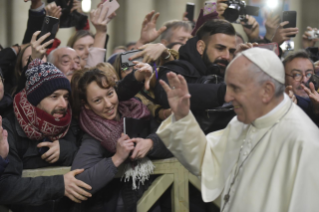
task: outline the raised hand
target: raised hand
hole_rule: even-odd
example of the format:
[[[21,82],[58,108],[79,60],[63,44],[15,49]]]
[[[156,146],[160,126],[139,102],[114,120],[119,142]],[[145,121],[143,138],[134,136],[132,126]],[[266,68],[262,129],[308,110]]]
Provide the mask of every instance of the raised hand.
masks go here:
[[[83,13],[82,6],[81,5],[81,1],[75,0],[73,0],[73,6],[71,10],[71,14],[75,9],[78,13]]]
[[[279,15],[275,16],[270,12],[271,13],[266,13],[266,23],[265,21],[266,33],[265,38],[271,41],[275,35],[276,32],[279,26],[280,18],[280,16]]]
[[[59,140],[56,140],[52,142],[42,142],[37,145],[38,148],[44,147],[48,147],[49,149],[48,151],[44,153],[41,157],[42,159],[47,161],[49,163],[54,163],[58,161],[60,154],[60,147]]]
[[[54,39],[52,39],[41,45],[41,44],[46,38],[50,36],[50,32],[49,32],[42,36],[37,40],[36,40],[38,35],[42,32],[40,31],[36,31],[33,35],[31,41],[32,53],[31,55],[32,59],[36,59],[37,58],[42,59],[44,55],[46,52],[46,47],[53,43]]]
[[[153,141],[150,139],[136,138],[134,138],[130,140],[136,144],[136,146],[134,148],[133,152],[130,158],[133,160],[140,159],[144,158],[152,148],[153,146]]]
[[[275,42],[279,44],[277,45],[281,45],[284,41],[290,40],[290,37],[287,36],[294,35],[298,34],[299,31],[298,28],[282,28],[290,22],[286,21],[279,24],[279,27],[276,32],[272,40],[272,42]]]
[[[61,10],[62,12],[62,10],[60,6],[57,6],[55,2],[52,2],[45,7],[45,8],[47,16],[55,17],[56,18],[60,19],[60,18],[62,14]]]
[[[63,194],[73,201],[77,203],[81,203],[81,201],[85,201],[86,200],[90,197],[92,197],[92,194],[91,194],[85,190],[90,190],[93,188],[92,187],[85,183],[75,178],[75,175],[77,175],[83,172],[85,170],[83,169],[78,169],[71,171],[66,174],[64,174],[64,178],[65,194]]]
[[[250,29],[246,27],[243,27],[243,29],[247,35],[250,41],[254,41],[258,39],[259,37],[259,25],[255,18],[252,16],[246,15],[246,19],[248,20],[247,23],[242,22],[242,24],[245,24],[252,25],[252,27]]]
[[[310,89],[305,86],[306,85],[301,84],[301,86],[308,95],[312,103],[313,109],[314,114],[319,115],[319,94],[315,89],[315,87],[313,83],[311,81],[309,84]]]
[[[304,33],[302,37],[302,44],[304,49],[308,48],[309,47],[314,47],[317,41],[318,43],[319,39],[319,38],[311,39],[309,39],[310,36],[309,31],[315,30],[315,31],[319,30],[316,28],[312,28],[308,26],[306,31]]]
[[[235,56],[236,55],[241,52],[248,49],[258,46],[258,43],[242,43],[244,44],[240,44],[237,48],[235,52]]]
[[[166,27],[164,26],[157,30],[156,27],[157,20],[160,14],[161,13],[156,13],[156,15],[154,10],[146,15],[144,20],[142,24],[141,35],[139,40],[137,43],[137,47],[152,42],[158,38],[162,33],[162,32],[166,30]]]
[[[167,53],[167,49],[164,45],[160,43],[155,43],[157,44],[147,44],[140,47],[139,49],[143,51],[137,53],[130,58],[132,60],[137,59],[135,58],[143,57],[143,62],[145,63],[149,63],[157,60],[166,52],[168,56],[169,52]]]
[[[226,1],[224,0],[217,0],[216,10],[218,14],[218,16],[220,19],[224,19],[223,15],[225,11],[228,7],[228,4],[224,3]]]
[[[0,155],[4,160],[7,156],[9,151],[8,138],[8,134],[6,130],[3,130],[2,125],[2,118],[0,115]]]
[[[132,68],[136,69],[134,75],[137,81],[141,82],[144,81],[144,86],[146,90],[149,90],[151,78],[152,78],[153,70],[153,69],[149,64],[135,61],[132,62],[136,65]]]
[[[98,34],[99,31],[100,32],[106,33],[107,31],[107,24],[108,20],[107,15],[109,8],[105,5],[107,4],[102,4],[96,9],[91,10],[90,14],[90,18],[91,22],[94,26]]]
[[[188,87],[187,83],[183,76],[179,75],[177,75],[172,72],[168,72],[167,75],[169,86],[167,83],[162,80],[159,81],[166,93],[170,107],[175,116],[175,119],[178,120],[188,115],[190,108],[190,99],[191,95],[189,94]]]
[[[297,100],[296,97],[293,92],[292,87],[291,85],[287,86],[286,85],[285,92],[289,97],[292,101],[293,102],[296,104],[297,104]]]

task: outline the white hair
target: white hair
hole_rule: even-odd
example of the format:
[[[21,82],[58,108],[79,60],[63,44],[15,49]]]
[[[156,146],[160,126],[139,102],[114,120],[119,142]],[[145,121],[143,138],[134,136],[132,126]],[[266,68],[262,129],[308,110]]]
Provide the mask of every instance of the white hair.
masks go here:
[[[71,48],[66,46],[65,46],[61,46],[51,51],[49,55],[47,57],[47,62],[49,62],[53,64],[55,63],[55,54],[54,54],[56,50],[63,48]]]
[[[279,96],[283,95],[283,94],[285,90],[285,85],[279,82],[275,79],[270,76],[271,75],[266,74],[263,70],[253,63],[251,63],[248,68],[249,72],[254,75],[254,79],[255,83],[260,85],[265,82],[268,81],[272,82],[274,84],[275,88],[275,97],[279,97]]]

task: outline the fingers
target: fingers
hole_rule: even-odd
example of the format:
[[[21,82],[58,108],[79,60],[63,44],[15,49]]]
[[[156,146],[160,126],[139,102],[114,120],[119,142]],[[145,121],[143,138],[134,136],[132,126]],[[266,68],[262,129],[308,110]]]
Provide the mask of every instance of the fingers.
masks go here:
[[[153,9],[152,11],[145,16],[145,20],[146,18],[147,22],[150,22],[152,17],[153,17],[153,16],[155,12]]]
[[[36,41],[37,37],[41,32],[42,31],[36,31],[32,36],[31,43],[37,42]]]
[[[281,28],[282,27],[283,27],[289,23],[288,21],[285,21],[279,24]]]
[[[168,80],[169,84],[172,88],[174,87],[176,89],[180,87],[180,83],[178,77],[175,73],[171,72],[170,71],[167,75]]]
[[[160,13],[159,12],[155,14],[152,19],[152,23],[156,25],[158,17],[159,17]]]
[[[83,172],[85,170],[83,169],[76,169],[72,171],[71,172],[73,176],[74,176],[79,174]]]
[[[46,162],[51,163],[55,163],[58,159],[58,155],[55,153],[54,153],[46,159]]]
[[[87,184],[80,180],[76,180],[76,185],[87,190],[91,190],[92,188],[91,186]],[[83,190],[83,189],[79,189],[81,190],[79,193],[87,197],[91,197],[93,195],[88,192]]]
[[[166,93],[170,92],[171,90],[170,86],[164,81],[160,79],[159,82],[163,88]]]
[[[43,154],[42,154],[41,158],[44,160],[47,160],[50,156],[54,155],[54,151],[51,147],[48,151]]]
[[[306,85],[301,84],[301,86],[305,92],[306,92],[309,97],[313,94],[312,93],[310,89],[305,86]],[[313,85],[312,82],[311,84]],[[310,83],[309,84],[310,86]]]
[[[160,35],[165,31],[167,27],[166,26],[162,26],[158,31],[158,35]]]
[[[53,143],[51,142],[42,142],[37,145],[38,148],[45,147],[49,147],[49,148],[53,146]]]
[[[145,53],[146,52],[143,51],[139,52],[135,54],[131,57],[128,59],[132,61],[133,60],[137,58],[142,57]],[[140,47],[139,49],[144,49]],[[142,46],[143,47],[146,45]],[[135,62],[134,60],[133,62]]]
[[[289,95],[289,92],[292,90],[292,86],[290,85],[288,86],[286,86],[285,91],[286,94]]]

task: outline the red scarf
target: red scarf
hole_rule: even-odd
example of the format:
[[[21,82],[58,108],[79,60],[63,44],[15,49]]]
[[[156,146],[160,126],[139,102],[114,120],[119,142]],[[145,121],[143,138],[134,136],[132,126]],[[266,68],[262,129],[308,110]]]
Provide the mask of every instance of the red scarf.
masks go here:
[[[62,118],[56,118],[44,111],[32,105],[27,99],[26,92],[24,88],[23,90],[14,97],[14,101],[13,106],[15,115],[20,125],[28,138],[32,140],[41,140],[47,138],[52,141],[57,140],[65,136],[68,131],[71,121],[72,114],[70,109],[67,110],[67,114]]]
[[[145,119],[150,118],[150,113],[146,106],[141,102],[133,98],[127,101],[121,101],[118,107],[118,111],[122,116],[119,121],[113,120],[108,120],[101,117],[95,114],[92,110],[88,110],[82,107],[79,119],[80,123],[80,127],[87,133],[97,140],[101,142],[102,146],[112,153],[116,153],[116,147],[117,141],[120,137],[123,132],[123,117],[139,119]]]

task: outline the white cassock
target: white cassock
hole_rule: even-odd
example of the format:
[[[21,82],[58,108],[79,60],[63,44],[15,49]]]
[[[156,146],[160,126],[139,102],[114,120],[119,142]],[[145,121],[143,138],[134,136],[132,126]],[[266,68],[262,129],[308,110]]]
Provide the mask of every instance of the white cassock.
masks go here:
[[[224,130],[213,132],[205,137],[191,112],[184,118],[175,122],[173,115],[163,122],[157,133],[168,148],[183,165],[192,173],[200,177],[202,197],[205,202],[211,202],[222,194],[222,203],[221,208],[225,211],[248,212],[306,212],[319,211],[319,131],[317,127],[301,109],[290,101],[289,97],[285,95],[284,100],[269,113],[257,119],[253,123],[248,125],[238,121],[236,116]],[[224,199],[226,194],[230,195],[226,204]]]

